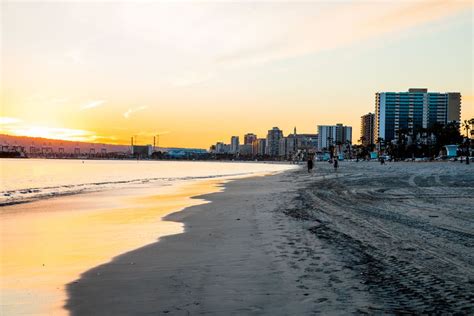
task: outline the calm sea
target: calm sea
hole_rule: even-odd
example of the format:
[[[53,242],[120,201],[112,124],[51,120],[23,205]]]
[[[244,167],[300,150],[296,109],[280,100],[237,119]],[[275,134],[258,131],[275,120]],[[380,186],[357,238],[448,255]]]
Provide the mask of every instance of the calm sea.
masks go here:
[[[42,159],[0,159],[1,176],[0,191],[0,206],[22,201],[65,194],[77,193],[112,188],[118,188],[146,182],[154,182],[165,185],[170,184],[170,182],[203,178],[214,178],[257,173],[281,171],[291,168],[291,166],[285,165],[265,163],[200,162],[176,161],[127,161],[105,160],[64,160]]]

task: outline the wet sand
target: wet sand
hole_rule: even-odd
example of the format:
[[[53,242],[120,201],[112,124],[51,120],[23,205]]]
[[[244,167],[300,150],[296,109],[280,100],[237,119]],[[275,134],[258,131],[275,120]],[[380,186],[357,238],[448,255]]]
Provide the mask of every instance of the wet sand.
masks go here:
[[[107,262],[116,255],[157,241],[160,237],[183,232],[183,224],[160,220],[163,216],[189,206],[207,202],[201,199],[193,199],[189,197],[209,192],[216,192],[221,189],[216,185],[224,179],[185,181],[168,186],[136,185],[132,187],[85,194],[66,196],[4,207],[0,215],[1,241],[1,303],[0,310],[2,315],[62,315],[68,312],[63,308],[66,298],[65,285],[79,277],[81,273],[91,267]]]
[[[474,313],[474,176],[473,167],[454,163],[389,163],[384,166],[374,163],[341,163],[337,174],[328,163],[317,163],[315,173],[308,175],[303,169],[272,176],[235,181],[225,185],[225,191],[198,197],[212,202],[192,207],[166,217],[171,221],[185,224],[186,233],[164,237],[160,241],[121,255],[110,262],[87,271],[76,281],[66,286],[69,296],[66,307],[73,315],[216,314],[257,314],[278,315],[372,313]]]

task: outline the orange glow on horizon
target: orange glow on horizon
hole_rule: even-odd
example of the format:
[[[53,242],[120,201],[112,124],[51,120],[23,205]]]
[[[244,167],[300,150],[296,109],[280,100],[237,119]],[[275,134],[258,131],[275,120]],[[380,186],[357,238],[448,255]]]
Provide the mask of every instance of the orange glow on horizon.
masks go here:
[[[23,127],[18,129],[14,129],[8,130],[7,134],[15,136],[21,136],[41,138],[70,141],[81,141],[85,142],[94,141],[93,137],[90,132],[85,131],[81,130],[77,130],[62,128],[56,128],[33,126],[28,127]]]

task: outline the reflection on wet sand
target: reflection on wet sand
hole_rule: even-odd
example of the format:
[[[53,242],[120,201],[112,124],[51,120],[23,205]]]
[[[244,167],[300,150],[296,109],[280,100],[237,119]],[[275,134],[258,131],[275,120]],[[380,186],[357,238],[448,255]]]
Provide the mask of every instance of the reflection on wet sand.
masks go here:
[[[0,216],[1,234],[1,314],[44,314],[55,315],[68,313],[62,308],[66,297],[64,285],[78,278],[82,272],[90,268],[109,261],[113,257],[130,250],[156,241],[159,237],[182,232],[183,228],[180,223],[160,221],[163,216],[188,206],[206,202],[190,197],[220,190],[219,184],[224,180],[199,180],[191,183],[185,182],[159,188],[143,185],[139,187],[64,197],[4,207]]]

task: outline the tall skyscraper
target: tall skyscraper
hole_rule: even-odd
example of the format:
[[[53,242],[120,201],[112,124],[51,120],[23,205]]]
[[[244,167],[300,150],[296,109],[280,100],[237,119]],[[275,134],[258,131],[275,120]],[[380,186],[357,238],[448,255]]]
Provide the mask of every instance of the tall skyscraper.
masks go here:
[[[233,153],[238,153],[239,151],[239,137],[237,136],[232,136],[231,139],[230,148],[230,152]]]
[[[253,143],[257,138],[258,137],[254,134],[252,133],[248,133],[244,135],[244,144],[247,145],[252,145]]]
[[[283,136],[283,132],[277,127],[273,127],[272,129],[268,131],[267,135],[266,148],[266,153],[271,156],[278,156],[279,154],[280,140]]]
[[[318,125],[318,150],[327,149],[332,145],[341,145],[347,143],[347,142],[352,143],[352,126],[345,126],[341,123],[334,125]]]
[[[367,146],[374,144],[374,125],[375,115],[372,113],[368,113],[368,114],[361,116],[361,131],[360,129],[361,141],[362,145]]]
[[[417,131],[422,128],[428,128],[436,123],[445,124],[455,121],[460,122],[461,98],[461,94],[457,92],[451,93],[428,92],[428,89],[409,89],[408,92],[382,92],[376,93],[375,121],[374,128],[374,141],[380,138],[388,142],[398,140],[399,132],[404,131],[409,134],[416,135]]]

